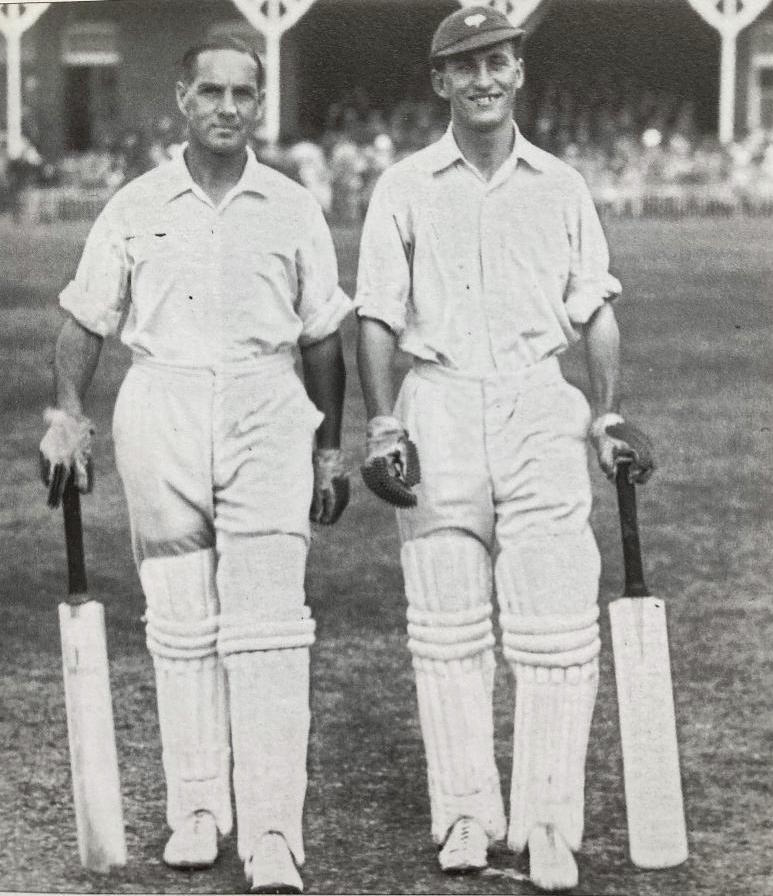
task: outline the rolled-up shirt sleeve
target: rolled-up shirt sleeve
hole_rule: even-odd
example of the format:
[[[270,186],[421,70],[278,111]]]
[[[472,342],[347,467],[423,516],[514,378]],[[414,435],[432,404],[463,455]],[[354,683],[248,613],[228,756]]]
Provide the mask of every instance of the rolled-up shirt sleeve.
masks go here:
[[[406,221],[396,203],[392,202],[385,175],[377,184],[371,199],[363,228],[360,248],[355,306],[358,316],[376,319],[384,323],[398,336],[405,330],[407,318],[407,307],[411,289],[411,260],[413,252]]]
[[[334,246],[330,232],[321,209],[315,201],[312,208],[307,234],[298,252],[299,297],[296,309],[303,325],[298,341],[300,345],[309,345],[319,341],[336,331],[352,308],[352,301],[339,286],[337,261]]]
[[[615,300],[620,294],[622,289],[620,282],[609,271],[609,254],[607,242],[590,193],[585,183],[578,175],[578,203],[576,215],[569,228],[571,251],[570,271],[564,298],[567,313],[572,324],[583,324],[588,322],[595,312],[606,302]]]
[[[96,220],[89,234],[74,278],[62,291],[59,296],[60,306],[71,314],[83,327],[102,337],[116,333],[129,298],[130,268],[122,232],[106,208]]]

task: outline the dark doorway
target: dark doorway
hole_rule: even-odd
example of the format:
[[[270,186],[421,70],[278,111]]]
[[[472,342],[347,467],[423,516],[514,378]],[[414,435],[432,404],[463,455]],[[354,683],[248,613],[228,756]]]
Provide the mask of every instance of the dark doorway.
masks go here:
[[[80,151],[88,148],[90,140],[89,104],[90,82],[90,69],[86,67],[68,67],[65,72],[65,146],[68,151]]]
[[[340,103],[378,110],[387,114],[397,105],[405,102],[434,100],[429,81],[428,51],[433,31],[442,17],[458,8],[456,0],[432,0],[423,4],[385,0],[370,0],[367,4],[359,0],[319,0],[297,25],[298,45],[303,47],[299,79],[299,121],[302,132],[308,136],[318,135],[325,125],[327,112],[331,105]]]
[[[118,118],[117,83],[117,69],[112,66],[67,66],[65,70],[65,148],[70,151],[83,151],[100,146],[115,137],[115,130]]]
[[[559,104],[562,98],[572,102],[575,115],[597,113],[600,106],[613,105],[615,113],[628,103],[639,127],[647,127],[649,117],[660,127],[673,125],[679,109],[688,108],[697,134],[715,133],[717,121],[720,46],[718,34],[683,0],[576,0],[552,4],[526,45],[526,88],[523,108],[525,129],[531,130],[548,91]]]

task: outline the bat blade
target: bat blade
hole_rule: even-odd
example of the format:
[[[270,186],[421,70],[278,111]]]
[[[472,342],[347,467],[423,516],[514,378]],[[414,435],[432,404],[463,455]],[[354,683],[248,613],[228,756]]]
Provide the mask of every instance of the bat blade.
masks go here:
[[[113,866],[126,865],[126,853],[122,806],[109,678],[103,605],[95,599],[76,605],[61,603],[58,608],[62,649],[65,696],[78,846],[81,863],[90,870],[105,873]]]
[[[649,596],[617,599],[609,605],[623,757],[624,781],[631,862],[640,867],[655,869],[675,866],[687,860],[688,852],[670,664],[665,605],[661,599]]]
[[[60,603],[58,610],[62,651],[66,714],[78,845],[81,864],[91,871],[106,873],[113,867],[127,864],[122,804],[109,676],[107,647],[103,605],[87,594],[79,495],[70,479],[65,488],[63,502],[68,566],[69,599]]]

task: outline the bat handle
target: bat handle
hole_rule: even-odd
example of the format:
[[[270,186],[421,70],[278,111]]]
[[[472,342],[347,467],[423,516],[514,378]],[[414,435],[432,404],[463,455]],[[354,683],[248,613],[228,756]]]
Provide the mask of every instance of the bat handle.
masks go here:
[[[622,462],[617,465],[616,479],[625,573],[625,584],[624,597],[642,597],[649,596],[649,591],[644,581],[640,542],[638,529],[636,505],[635,485],[629,481],[629,463]]]
[[[68,603],[75,605],[87,602],[88,600],[84,553],[80,500],[80,496],[71,473],[65,486],[62,499],[68,572]]]

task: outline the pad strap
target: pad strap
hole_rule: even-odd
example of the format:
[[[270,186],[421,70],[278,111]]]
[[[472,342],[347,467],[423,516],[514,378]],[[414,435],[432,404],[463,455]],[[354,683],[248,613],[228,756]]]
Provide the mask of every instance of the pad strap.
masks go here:
[[[536,666],[567,668],[588,663],[600,654],[599,624],[594,620],[598,617],[598,607],[594,606],[585,612],[564,618],[563,631],[555,631],[548,617],[520,617],[510,614],[504,614],[499,618],[503,631],[503,651],[509,663]]]
[[[315,642],[315,622],[311,617],[311,609],[305,605],[298,617],[275,621],[259,620],[231,616],[222,618],[217,644],[219,654],[224,657],[237,653],[288,649],[309,647]]]
[[[146,641],[148,649],[153,655],[173,659],[199,659],[215,654],[218,618],[212,617],[199,622],[187,623],[175,623],[148,611],[145,616],[146,626]]]
[[[420,611],[409,608],[408,615],[408,647],[414,657],[441,660],[453,660],[475,656],[492,648],[495,642],[491,619],[491,605],[480,605],[460,611],[448,613]]]

